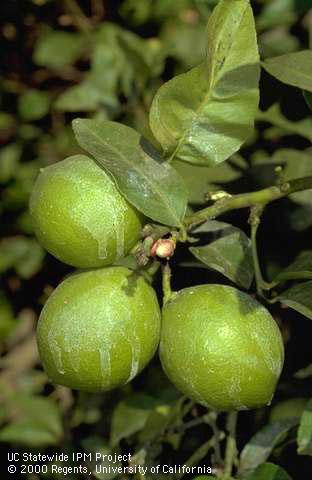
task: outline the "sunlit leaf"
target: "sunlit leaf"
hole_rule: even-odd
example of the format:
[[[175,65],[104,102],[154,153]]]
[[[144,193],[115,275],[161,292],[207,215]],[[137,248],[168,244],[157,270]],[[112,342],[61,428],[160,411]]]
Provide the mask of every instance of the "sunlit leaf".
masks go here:
[[[48,93],[37,90],[29,90],[19,97],[18,106],[19,114],[23,120],[29,121],[33,120],[37,120],[43,117],[48,113],[50,105],[50,97]]]
[[[221,0],[209,19],[207,47],[208,60],[185,74],[179,75],[162,86],[154,98],[150,113],[150,122],[153,133],[162,146],[167,157],[186,161],[194,164],[211,165],[222,162],[239,149],[251,133],[258,104],[258,83],[259,79],[258,52],[253,15],[248,0]]]

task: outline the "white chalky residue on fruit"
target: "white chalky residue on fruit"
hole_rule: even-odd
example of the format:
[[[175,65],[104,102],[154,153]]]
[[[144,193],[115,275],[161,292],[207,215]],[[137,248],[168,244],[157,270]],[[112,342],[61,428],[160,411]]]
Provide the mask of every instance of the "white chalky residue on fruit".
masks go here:
[[[61,375],[65,375],[65,372],[62,360],[62,352],[61,348],[58,344],[54,337],[53,331],[50,331],[48,335],[48,341],[50,346],[50,350],[52,354],[53,359],[56,369]]]
[[[119,213],[114,207],[114,205],[111,212],[112,218],[112,226],[115,232],[116,244],[116,256],[115,258],[116,260],[122,257],[123,257],[125,249],[125,233],[124,229],[125,215],[125,210],[120,204],[119,209],[120,209]]]
[[[100,356],[100,360],[101,376],[104,382],[105,379],[105,383],[109,384],[109,382],[111,378],[112,371],[111,366],[111,358],[110,349],[106,347],[108,346],[104,344],[104,348],[99,348],[98,351]]]

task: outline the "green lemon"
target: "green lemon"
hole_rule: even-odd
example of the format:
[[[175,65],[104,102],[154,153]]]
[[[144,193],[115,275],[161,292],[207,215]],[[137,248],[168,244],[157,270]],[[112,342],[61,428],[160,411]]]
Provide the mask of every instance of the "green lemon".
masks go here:
[[[140,276],[123,267],[109,267],[75,274],[69,277],[59,285],[48,300],[41,313],[37,329],[37,338],[39,353],[45,370],[52,381],[78,390],[93,391],[109,390],[128,383],[146,366],[153,356],[158,346],[160,331],[160,311],[156,295],[152,287]]]
[[[270,314],[263,306],[246,294],[228,286],[216,285],[202,285],[180,291],[164,306],[160,350],[160,356],[163,367],[168,376],[178,389],[191,398],[205,405],[219,410],[246,409],[255,408],[270,403],[283,366],[284,350],[280,331]]]
[[[76,155],[43,169],[35,183],[30,202],[30,210],[33,221],[35,232],[39,241],[49,252],[62,261],[73,266],[85,268],[110,265],[116,260],[126,255],[139,239],[142,226],[142,215],[124,199],[109,176],[91,159],[82,155]]]

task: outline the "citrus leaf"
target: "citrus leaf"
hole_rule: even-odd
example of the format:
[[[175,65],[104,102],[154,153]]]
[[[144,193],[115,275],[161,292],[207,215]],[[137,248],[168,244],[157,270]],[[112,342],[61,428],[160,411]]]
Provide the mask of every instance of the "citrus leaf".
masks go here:
[[[302,251],[292,263],[275,277],[274,281],[280,281],[296,279],[312,279],[312,250],[307,251]]]
[[[122,438],[127,438],[141,430],[145,425],[149,417],[157,402],[154,398],[144,394],[135,394],[123,401],[119,402],[114,411],[112,417],[110,440],[110,444],[113,446],[117,445]]]
[[[297,436],[298,450],[298,454],[307,455],[312,455],[312,398],[307,404],[301,418]]]
[[[254,274],[250,239],[240,230],[229,225],[224,231],[224,236],[216,240],[205,246],[195,247],[190,247],[190,250],[195,257],[215,271],[216,270],[228,278],[235,283],[244,288],[248,289],[252,282]]]
[[[284,177],[286,181],[312,175],[312,151],[308,149],[301,151],[293,149],[278,149],[273,156],[273,161],[274,161],[281,165],[285,164],[285,167],[283,171]],[[293,193],[289,197],[295,202],[304,205],[312,205],[312,190],[310,189],[300,192]]]
[[[263,68],[271,75],[273,76],[283,83],[303,89],[312,92],[312,50],[302,50],[304,51],[295,52],[267,59],[262,64]]]
[[[312,142],[312,119],[309,117],[299,121],[295,122],[288,120],[282,113],[279,104],[275,103],[268,110],[264,111],[259,111],[257,114],[257,120],[271,123],[271,124],[280,128],[288,134],[296,134],[301,136],[307,139]]]
[[[277,465],[270,463],[265,463],[260,465],[257,469],[245,478],[245,480],[291,480],[291,478],[286,471]]]
[[[298,424],[298,419],[292,418],[294,419],[285,419],[268,425],[255,434],[242,450],[240,462],[240,472],[242,473],[254,470],[261,464],[265,462],[279,442],[280,443],[286,436],[290,429]]]
[[[71,64],[75,62],[83,51],[85,40],[82,35],[75,33],[70,33],[62,31],[47,31],[40,36],[35,47],[33,58],[35,63],[38,65],[50,68],[57,69]]]
[[[312,280],[307,282],[298,284],[290,288],[277,297],[275,301],[279,301],[283,304],[295,310],[310,319],[312,319]]]
[[[223,161],[240,148],[253,130],[254,119],[258,107],[259,59],[253,14],[248,0],[221,0],[209,19],[207,44],[208,52],[207,61],[184,74],[177,76],[162,86],[154,98],[150,113],[150,124],[154,135],[162,146],[167,157],[186,161],[195,164],[214,165]]]
[[[115,122],[77,119],[73,123],[73,128],[80,146],[93,155],[97,162],[113,176],[122,194],[139,210],[148,217],[163,224],[174,226],[180,226],[185,214],[187,199],[187,189],[181,177],[170,165],[162,162],[156,151],[151,152],[151,146],[144,141],[136,131],[129,127]]]
[[[199,166],[180,161],[174,161],[172,165],[178,172],[184,180],[189,192],[188,199],[190,203],[199,204],[207,203],[205,197],[209,192],[221,189],[215,184],[226,183],[237,179],[243,174],[237,169],[233,168],[229,162],[225,162],[212,167]]]
[[[306,102],[306,103],[312,112],[312,93],[307,91],[303,91],[303,95]]]
[[[24,395],[20,393],[10,397],[9,407],[12,412],[10,416],[14,415],[14,420],[3,428],[0,433],[0,441],[7,442],[11,442],[32,447],[39,447],[58,444],[63,433],[60,410],[55,402],[48,398],[44,398],[37,396]]]
[[[48,93],[37,90],[29,90],[18,98],[18,108],[19,114],[23,120],[28,121],[37,120],[45,116],[49,112],[50,104],[50,97]]]

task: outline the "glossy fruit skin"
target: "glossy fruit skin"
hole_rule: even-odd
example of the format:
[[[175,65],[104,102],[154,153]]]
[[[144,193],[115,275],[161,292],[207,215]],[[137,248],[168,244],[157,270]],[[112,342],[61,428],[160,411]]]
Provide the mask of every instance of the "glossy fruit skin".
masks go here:
[[[160,311],[156,295],[152,287],[140,276],[123,267],[109,267],[77,273],[69,277],[59,285],[48,300],[41,313],[37,329],[37,340],[40,357],[45,370],[53,383],[61,384],[74,389],[86,391],[106,391],[130,382],[150,361],[158,347],[160,332]]]
[[[36,235],[39,241],[46,250],[63,262],[76,267],[89,268],[110,265],[116,260],[126,255],[139,239],[142,226],[142,215],[126,201],[118,191],[114,183],[101,167],[96,164],[93,160],[83,155],[76,155],[43,169],[36,180],[30,200],[30,210]]]
[[[164,306],[160,347],[160,357],[164,370],[176,387],[189,397],[202,404],[221,411],[250,409],[269,404],[271,400],[283,366],[284,350],[281,334],[275,322],[268,311],[263,306],[246,294],[232,287],[219,285],[202,285],[191,288],[186,288],[178,293]]]

